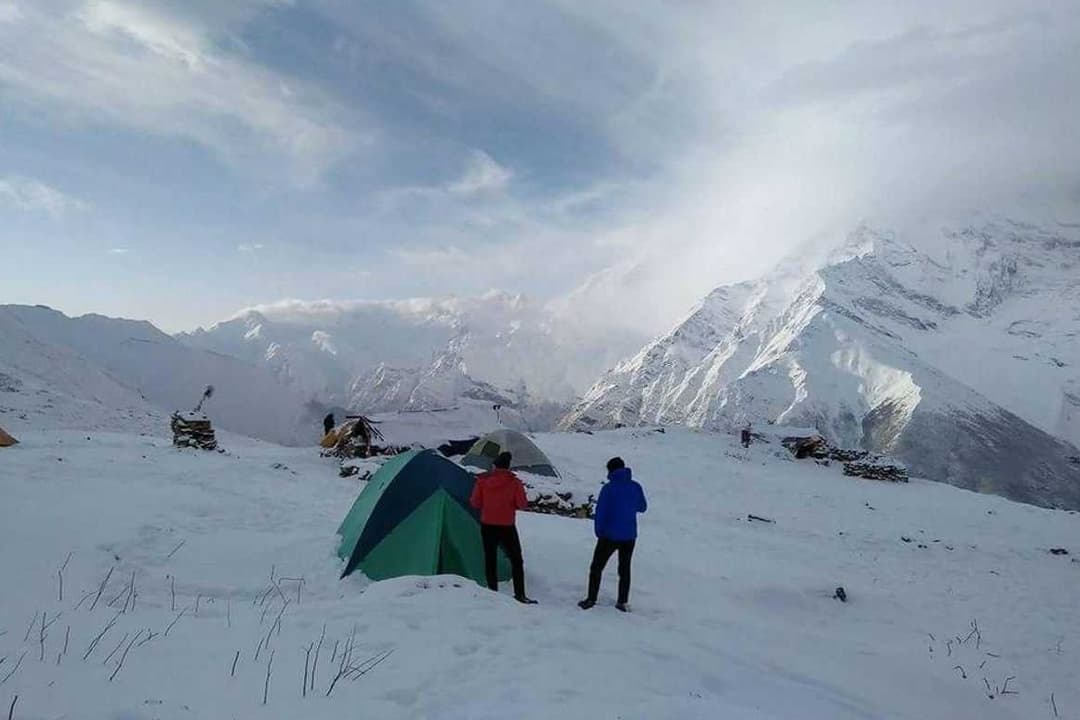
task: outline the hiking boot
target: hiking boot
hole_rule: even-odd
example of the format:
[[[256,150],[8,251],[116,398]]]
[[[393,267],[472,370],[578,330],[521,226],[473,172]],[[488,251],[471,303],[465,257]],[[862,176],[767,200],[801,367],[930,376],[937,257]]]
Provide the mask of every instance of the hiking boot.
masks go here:
[[[619,611],[625,613],[629,612],[628,604],[623,602],[618,602],[620,603],[616,603],[615,608]]]
[[[519,596],[514,596],[514,598],[518,603],[529,605],[538,604],[536,600],[526,597],[528,596],[521,595]]]
[[[595,606],[596,602],[597,601],[586,598],[578,603],[578,607],[584,610],[588,610]]]

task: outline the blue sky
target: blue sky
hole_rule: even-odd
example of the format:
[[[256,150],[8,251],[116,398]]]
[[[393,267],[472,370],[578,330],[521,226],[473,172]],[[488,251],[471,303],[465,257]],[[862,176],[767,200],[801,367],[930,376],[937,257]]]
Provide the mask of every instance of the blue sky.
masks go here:
[[[290,298],[343,300],[474,293],[497,287],[547,300],[570,296],[602,321],[619,308],[652,330],[713,286],[760,272],[800,243],[847,229],[868,214],[982,207],[1033,197],[1075,207],[1078,192],[1077,85],[1078,10],[1067,3],[957,0],[951,3],[728,3],[594,0],[371,2],[336,0],[0,0],[0,302],[45,303],[71,313],[95,312],[150,319],[170,331],[211,323],[250,305]]]

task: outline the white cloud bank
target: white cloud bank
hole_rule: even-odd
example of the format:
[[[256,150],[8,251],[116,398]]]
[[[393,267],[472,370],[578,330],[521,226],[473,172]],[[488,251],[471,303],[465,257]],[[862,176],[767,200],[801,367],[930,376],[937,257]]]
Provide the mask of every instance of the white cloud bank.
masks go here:
[[[82,123],[104,122],[156,135],[181,137],[197,142],[237,165],[268,159],[283,163],[290,177],[300,183],[314,182],[329,166],[343,158],[363,138],[345,128],[343,109],[315,90],[295,83],[286,84],[270,70],[216,49],[210,38],[223,28],[212,26],[213,17],[182,17],[155,3],[124,0],[44,0],[12,6],[15,10],[0,11],[6,21],[0,24],[0,86],[24,99]],[[234,5],[258,7],[250,0],[240,0]]]
[[[67,194],[36,179],[19,176],[0,177],[0,205],[5,205],[20,211],[39,212],[58,218],[70,213],[90,210],[89,203]]]

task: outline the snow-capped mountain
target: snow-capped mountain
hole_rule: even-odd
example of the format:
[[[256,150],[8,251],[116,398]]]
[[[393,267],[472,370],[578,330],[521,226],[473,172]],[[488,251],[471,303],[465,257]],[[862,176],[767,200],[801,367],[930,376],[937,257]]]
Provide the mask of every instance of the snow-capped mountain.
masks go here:
[[[1040,227],[1008,221],[991,221],[975,226],[900,236],[863,225],[822,265],[812,269],[789,261],[765,279],[716,289],[678,326],[605,374],[562,422],[565,427],[603,427],[649,423],[676,423],[725,431],[750,421],[815,427],[838,443],[892,453],[907,462],[914,474],[1036,503],[1080,507],[1080,401],[1080,229],[1066,226]]]
[[[147,322],[88,315],[72,318],[44,306],[0,305],[0,418],[7,427],[34,429],[53,428],[109,429],[123,431],[167,432],[167,414],[176,409],[191,409],[208,383],[218,390],[206,408],[219,428],[287,444],[313,441],[323,407],[295,389],[282,384],[267,370],[225,355],[186,346]]]
[[[401,301],[289,302],[251,309],[211,328],[177,336],[186,344],[238,357],[269,368],[282,382],[332,404],[367,412],[451,407],[460,398],[489,398],[493,403],[530,398],[533,403],[573,401],[609,365],[641,342],[641,338],[623,339],[621,343],[577,334],[544,306],[535,305],[519,295],[494,292],[475,298],[418,299]]]

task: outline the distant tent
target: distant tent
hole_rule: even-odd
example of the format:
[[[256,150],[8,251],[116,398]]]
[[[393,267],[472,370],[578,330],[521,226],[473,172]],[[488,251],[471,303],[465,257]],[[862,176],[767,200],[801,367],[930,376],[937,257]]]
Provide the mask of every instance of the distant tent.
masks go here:
[[[341,540],[337,555],[346,562],[342,578],[357,569],[373,580],[409,575],[456,574],[485,585],[484,559],[477,512],[468,503],[475,480],[470,473],[430,449],[409,451],[391,458],[372,476],[338,529]],[[509,562],[500,553],[499,578],[510,578]]]
[[[494,460],[501,452],[509,451],[512,455],[511,469],[558,478],[558,472],[545,454],[528,438],[520,432],[504,429],[500,429],[480,438],[473,446],[462,460],[462,464],[485,470],[491,469]]]
[[[9,447],[15,445],[18,441],[13,437],[4,431],[3,428],[0,428],[0,447]]]

